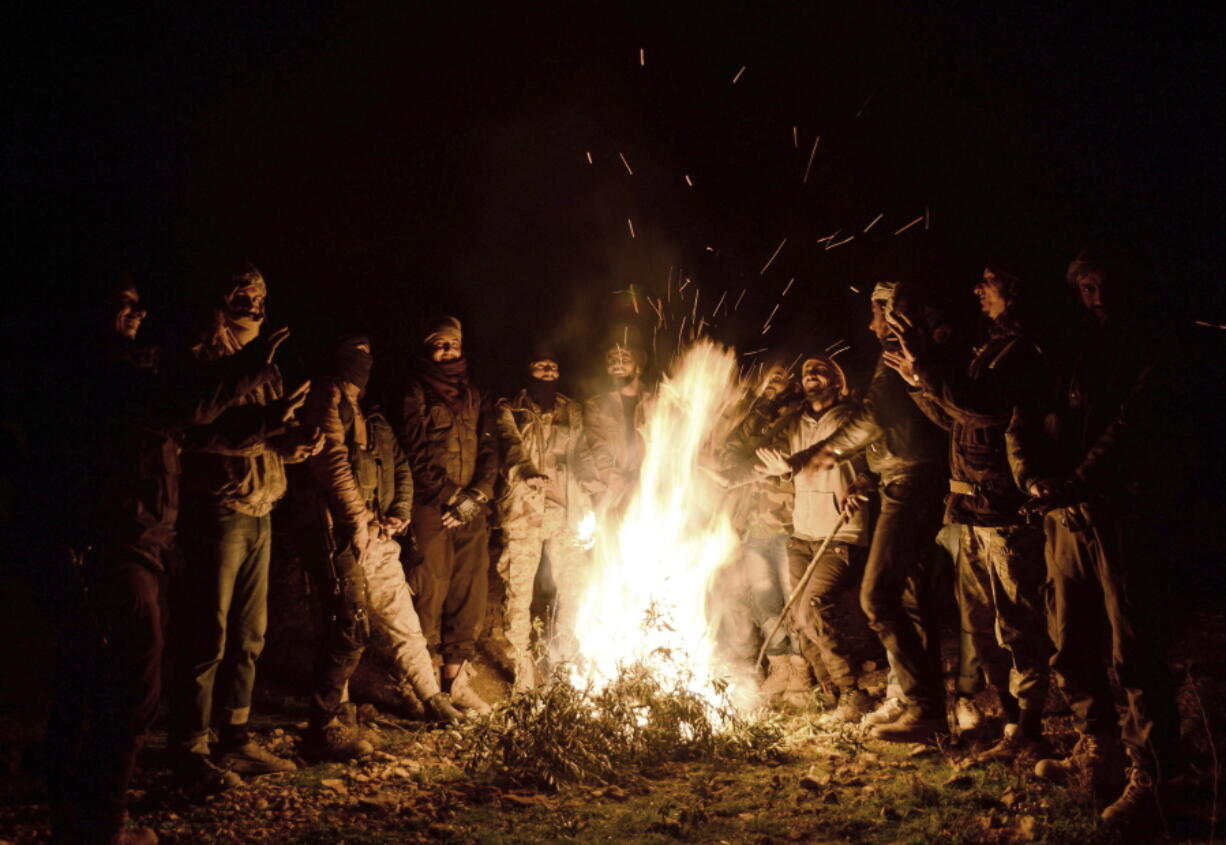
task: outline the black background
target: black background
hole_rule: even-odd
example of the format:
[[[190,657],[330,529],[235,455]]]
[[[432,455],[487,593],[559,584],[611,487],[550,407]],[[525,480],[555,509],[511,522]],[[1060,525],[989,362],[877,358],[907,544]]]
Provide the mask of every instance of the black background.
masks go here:
[[[736,316],[719,320],[716,335],[746,350],[769,346],[786,355],[847,337],[860,364],[872,353],[862,295],[876,276],[923,274],[960,304],[986,254],[1021,254],[1057,292],[1065,263],[1086,242],[1106,239],[1151,253],[1166,305],[1180,317],[1226,323],[1220,272],[1221,151],[1215,128],[1218,22],[1153,4],[1095,14],[1066,3],[824,4],[776,1],[750,4],[250,4],[221,10],[211,4],[94,8],[28,4],[10,16],[12,120],[4,161],[16,292],[6,314],[6,332],[22,349],[55,352],[57,331],[74,325],[66,317],[119,271],[134,275],[152,309],[148,333],[176,343],[201,321],[208,281],[238,259],[255,261],[269,279],[271,321],[295,329],[283,358],[291,371],[334,331],[362,328],[374,334],[380,366],[404,357],[428,313],[457,313],[478,378],[502,392],[515,388],[525,357],[546,348],[561,356],[568,388],[583,393],[605,340],[630,328],[649,341],[650,321],[634,319],[627,287],[664,294],[670,267],[694,280],[705,316],[722,291],[749,290]],[[816,242],[837,229],[857,239],[829,251]],[[800,183],[815,134],[823,136],[807,184]],[[789,242],[765,276],[759,270],[784,236]],[[895,237],[896,228],[926,212],[929,220]],[[767,336],[760,329],[776,302],[782,305]],[[668,320],[674,331],[689,299]]]

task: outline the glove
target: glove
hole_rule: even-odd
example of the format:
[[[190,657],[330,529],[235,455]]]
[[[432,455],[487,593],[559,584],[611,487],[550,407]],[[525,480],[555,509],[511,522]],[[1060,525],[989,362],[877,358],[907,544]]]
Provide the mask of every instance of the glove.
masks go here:
[[[466,488],[458,493],[453,501],[443,510],[443,522],[446,527],[454,527],[468,523],[481,513],[486,499],[479,491]]]

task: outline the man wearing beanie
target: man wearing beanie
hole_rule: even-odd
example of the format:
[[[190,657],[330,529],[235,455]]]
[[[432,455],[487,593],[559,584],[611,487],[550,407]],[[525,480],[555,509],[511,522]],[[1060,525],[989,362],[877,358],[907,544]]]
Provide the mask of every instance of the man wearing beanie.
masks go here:
[[[421,624],[431,650],[442,659],[441,687],[457,707],[483,713],[491,708],[469,684],[470,666],[486,608],[489,568],[487,510],[497,477],[498,459],[493,410],[484,392],[470,384],[467,360],[463,356],[461,323],[454,316],[436,320],[423,338],[417,373],[400,398],[398,436],[411,465],[414,485],[412,528],[419,556],[410,573],[410,585],[414,592]]]
[[[362,402],[373,362],[369,340],[363,335],[343,336],[320,369],[301,414],[304,424],[318,427],[325,437],[321,452],[307,460],[312,494],[302,500],[302,522],[315,521],[313,536],[324,538],[322,543],[304,544],[304,559],[320,587],[325,628],[316,664],[316,683],[303,753],[309,760],[350,759],[372,751],[370,745],[345,726],[340,717],[347,695],[347,685],[359,663],[368,640],[370,623],[377,625],[390,642],[392,654],[412,693],[425,702],[436,718],[449,719],[459,716],[440,689],[400,560],[400,545],[395,538],[410,525],[413,487],[408,461],[378,406]]]
[[[827,469],[803,467],[794,474],[787,458],[827,438],[847,422],[856,409],[847,398],[848,390],[844,373],[834,360],[823,355],[808,358],[801,364],[801,385],[805,400],[804,408],[776,429],[770,446],[758,451],[768,475],[789,478],[794,490],[792,532],[787,545],[791,585],[798,584],[813,560],[813,554],[826,545],[789,623],[805,659],[819,677],[828,677],[838,691],[839,701],[833,717],[842,722],[857,722],[870,710],[868,694],[860,687],[859,663],[851,651],[847,633],[837,617],[838,602],[843,595],[860,587],[868,541],[868,520],[861,506],[863,463],[859,458]]]
[[[302,461],[322,444],[318,433],[293,423],[294,412],[306,396],[307,383],[286,396],[276,367],[269,380],[244,395],[210,426],[189,430],[183,460],[183,501],[180,544],[185,562],[176,590],[171,593],[177,656],[171,686],[170,744],[180,787],[193,796],[233,784],[234,773],[256,774],[292,770],[294,763],[274,756],[255,742],[248,730],[256,663],[263,647],[266,624],[272,509],[286,490],[284,463]],[[257,268],[247,264],[222,282],[209,326],[192,349],[201,369],[222,368],[259,335],[265,318],[266,283]],[[220,742],[215,752],[220,768],[209,760],[211,719],[218,713]]]
[[[940,528],[943,491],[947,486],[944,436],[910,400],[905,382],[879,358],[866,397],[837,430],[818,443],[788,459],[794,469],[828,469],[863,452],[882,499],[861,584],[861,607],[884,647],[906,704],[892,721],[884,721],[875,713],[864,718],[875,725],[870,736],[889,741],[934,743],[949,733],[940,660],[939,620],[935,618],[935,596],[921,594],[916,585],[924,583],[923,573],[933,566],[934,540]],[[900,282],[878,282],[871,295],[872,318],[869,327],[884,350],[897,349],[897,340],[886,318],[891,312],[912,307]]]
[[[512,399],[497,402],[497,426],[505,489],[498,501],[504,544],[497,568],[505,586],[504,620],[516,690],[528,689],[535,684],[536,665],[530,654],[530,608],[538,570],[546,564],[557,588],[555,608],[555,636],[565,642],[571,634],[579,596],[583,557],[575,533],[578,523],[590,509],[589,497],[579,481],[595,479],[594,469],[582,431],[582,409],[576,401],[557,391],[559,367],[553,356],[540,356],[529,362],[527,386]]]

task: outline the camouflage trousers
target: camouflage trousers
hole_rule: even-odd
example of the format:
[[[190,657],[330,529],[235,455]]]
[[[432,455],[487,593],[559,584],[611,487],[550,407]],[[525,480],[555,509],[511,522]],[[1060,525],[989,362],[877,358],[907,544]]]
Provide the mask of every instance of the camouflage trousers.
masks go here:
[[[574,634],[584,583],[586,553],[576,544],[573,534],[564,527],[551,530],[530,526],[511,526],[505,531],[503,548],[497,564],[497,571],[504,584],[504,621],[505,633],[515,659],[530,659],[531,651],[530,641],[532,628],[531,609],[538,570],[545,564],[549,567],[556,589],[554,605],[553,640],[550,644],[550,656],[560,660],[572,658],[576,650]]]
[[[419,698],[425,701],[439,692],[437,676],[401,561],[401,546],[394,538],[379,535],[370,544],[360,562],[366,578],[368,610],[374,626],[386,639],[396,666],[401,670]]]
[[[987,678],[999,692],[1009,691],[1024,709],[1042,710],[1049,686],[1048,661],[1053,650],[1048,636],[1042,589],[1046,576],[1043,554],[1044,533],[1036,526],[1007,526],[993,527],[960,525],[956,588],[962,630],[970,637]]]

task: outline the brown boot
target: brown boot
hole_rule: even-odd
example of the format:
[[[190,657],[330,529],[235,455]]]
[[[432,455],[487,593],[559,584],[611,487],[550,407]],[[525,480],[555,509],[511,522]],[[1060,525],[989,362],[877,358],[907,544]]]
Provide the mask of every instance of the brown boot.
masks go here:
[[[1101,812],[1102,821],[1117,825],[1137,825],[1143,827],[1151,827],[1155,819],[1160,817],[1160,812],[1158,792],[1151,776],[1140,767],[1133,766],[1128,769],[1128,782],[1122,794]]]
[[[368,756],[373,750],[372,744],[361,736],[359,731],[342,723],[339,718],[334,717],[321,725],[312,725],[305,735],[301,750],[303,757],[312,762],[345,762]]]
[[[832,713],[833,718],[840,722],[853,724],[858,723],[873,710],[872,701],[868,694],[856,686],[842,691],[839,697],[838,706]]]
[[[888,698],[873,711],[863,716],[860,723],[865,727],[869,728],[892,723],[901,717],[906,712],[907,707],[904,701],[898,698]]]
[[[917,707],[910,706],[896,721],[874,727],[868,735],[872,738],[890,742],[936,744],[943,738],[947,738],[949,734],[948,722],[945,716],[928,716],[921,713]]]
[[[800,708],[807,707],[811,703],[813,686],[811,679],[810,666],[802,654],[786,655],[787,675],[788,679],[786,689],[778,696],[781,703]]]
[[[454,706],[462,711],[470,711],[479,715],[486,715],[492,712],[492,707],[471,686],[470,681],[472,672],[470,663],[466,662],[462,665],[458,674],[452,682],[450,693],[451,702]]]
[[[791,672],[788,655],[767,655],[768,664],[767,673],[759,689],[760,701],[763,706],[769,706],[773,704],[787,691],[791,678]]]
[[[1078,778],[1085,778],[1097,797],[1102,800],[1116,794],[1120,788],[1121,776],[1125,768],[1125,759],[1120,743],[1113,735],[1099,734],[1083,734],[1069,757],[1062,759],[1040,759],[1036,765],[1034,773],[1037,777],[1061,784],[1065,784]]]

